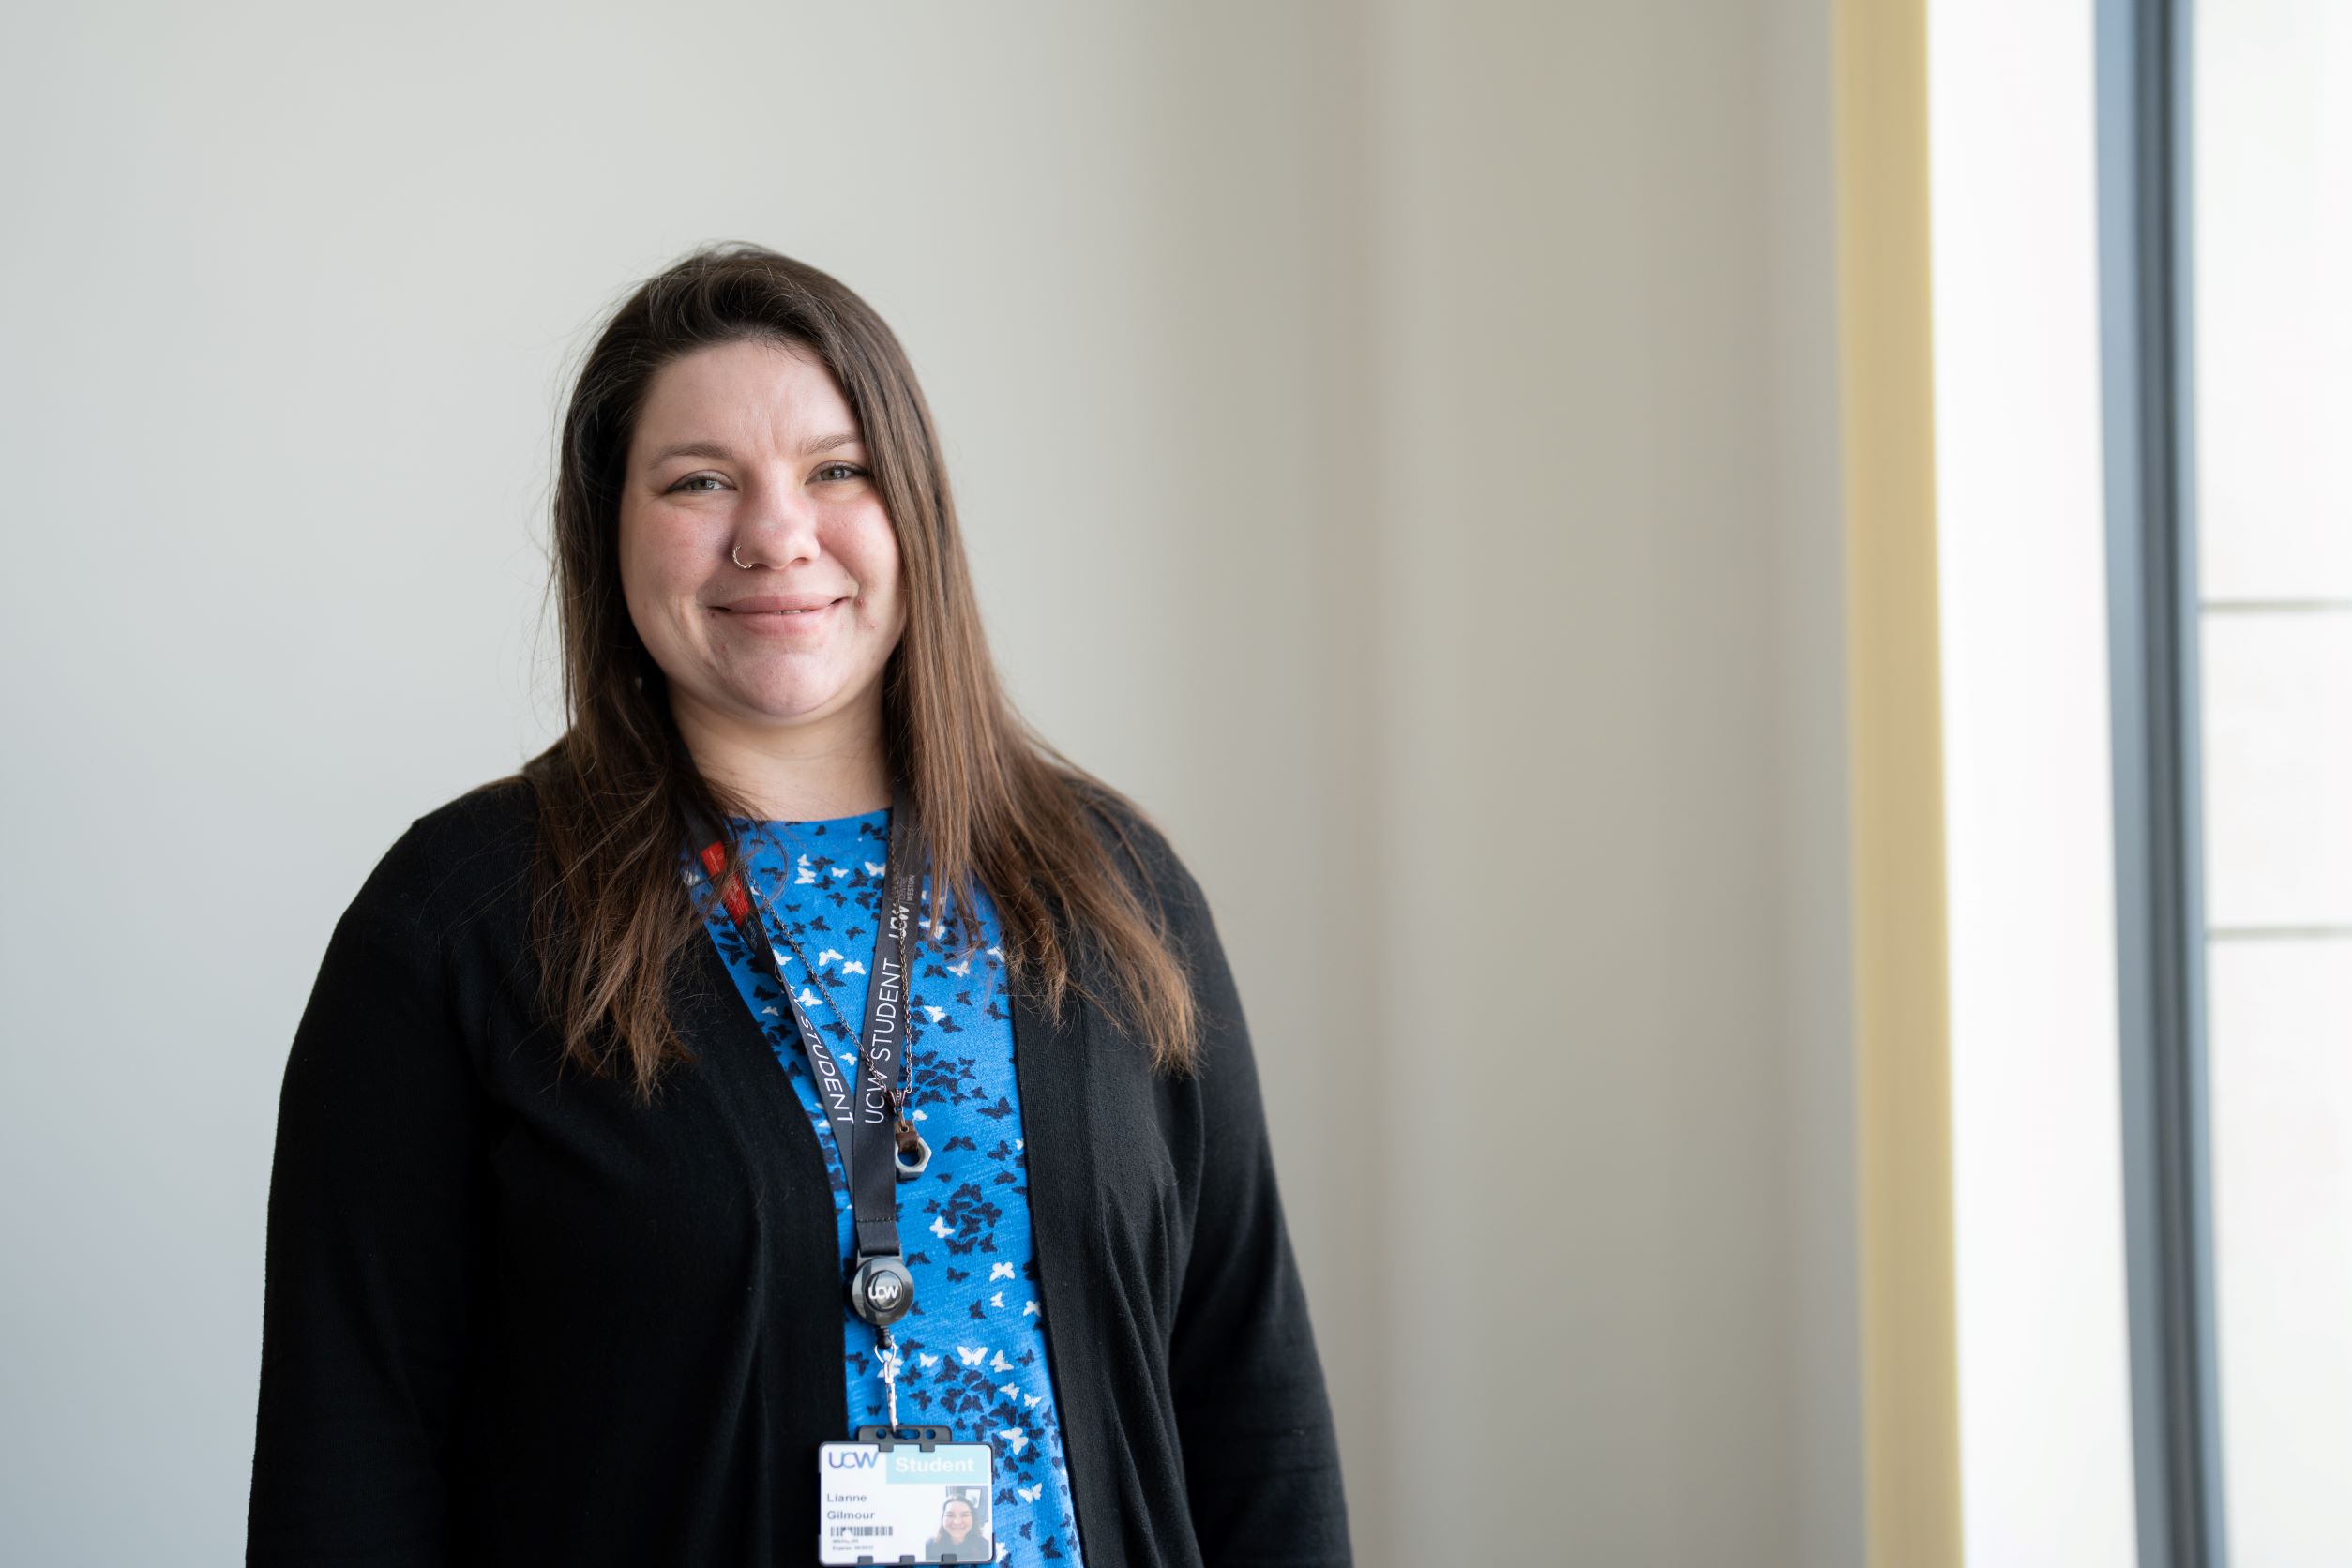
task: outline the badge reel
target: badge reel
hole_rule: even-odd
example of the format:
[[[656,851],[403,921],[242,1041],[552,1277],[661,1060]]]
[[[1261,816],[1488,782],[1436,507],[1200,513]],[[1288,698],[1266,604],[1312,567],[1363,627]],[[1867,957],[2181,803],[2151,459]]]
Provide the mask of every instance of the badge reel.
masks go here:
[[[820,1450],[820,1562],[830,1568],[871,1564],[977,1564],[995,1560],[991,1516],[995,1487],[993,1447],[985,1442],[957,1442],[945,1425],[899,1426],[895,1384],[902,1363],[889,1327],[912,1311],[914,1287],[902,1257],[877,1253],[860,1259],[851,1278],[848,1297],[854,1315],[875,1326],[891,1424],[858,1427],[852,1441],[824,1443]]]
[[[882,1331],[908,1315],[913,1304],[913,1280],[901,1256],[892,1254],[867,1256],[857,1261],[849,1287],[850,1306],[856,1316]]]

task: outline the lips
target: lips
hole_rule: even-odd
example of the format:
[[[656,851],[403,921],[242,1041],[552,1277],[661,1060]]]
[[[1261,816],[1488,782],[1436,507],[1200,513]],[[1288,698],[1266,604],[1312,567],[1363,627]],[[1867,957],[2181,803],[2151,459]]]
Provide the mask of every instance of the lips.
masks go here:
[[[707,607],[715,619],[728,629],[716,635],[731,640],[748,640],[746,646],[810,649],[831,645],[843,617],[852,615],[853,596],[797,595],[755,595],[725,604]]]
[[[713,608],[726,613],[747,615],[773,614],[790,616],[820,612],[843,600],[847,596],[804,595],[762,595],[749,596]]]

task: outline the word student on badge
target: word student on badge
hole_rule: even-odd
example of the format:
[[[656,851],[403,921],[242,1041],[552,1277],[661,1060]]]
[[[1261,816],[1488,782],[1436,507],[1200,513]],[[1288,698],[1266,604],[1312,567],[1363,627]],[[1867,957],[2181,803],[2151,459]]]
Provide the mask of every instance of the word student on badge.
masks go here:
[[[1049,746],[1013,708],[995,671],[932,411],[891,327],[840,280],[777,251],[740,242],[697,249],[637,286],[603,322],[575,370],[555,445],[548,583],[562,666],[563,732],[398,831],[333,928],[284,1066],[267,1202],[262,1365],[247,1535],[249,1564],[1006,1564],[1031,1568],[1193,1568],[1244,1560],[1343,1568],[1350,1548],[1332,1413],[1275,1178],[1252,1040],[1203,891],[1144,809]],[[1005,528],[1065,470],[1045,428],[997,467]]]

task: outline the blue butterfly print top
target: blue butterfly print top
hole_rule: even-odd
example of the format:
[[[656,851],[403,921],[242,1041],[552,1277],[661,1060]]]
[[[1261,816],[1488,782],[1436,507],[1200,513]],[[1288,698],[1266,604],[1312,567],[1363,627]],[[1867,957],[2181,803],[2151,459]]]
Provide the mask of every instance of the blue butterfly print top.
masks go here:
[[[1003,1564],[1082,1563],[1049,1372],[1029,1208],[1010,1002],[996,911],[981,893],[979,930],[964,942],[922,925],[911,948],[907,1042],[913,1068],[910,1115],[933,1152],[924,1175],[898,1186],[899,1226],[918,1304],[894,1330],[902,1362],[898,1381],[900,1424],[949,1425],[959,1441],[987,1440],[995,1451],[995,1495],[980,1525]],[[887,810],[807,823],[732,819],[754,901],[777,942],[777,968],[837,1057],[853,1057],[864,1014],[892,814]],[[750,963],[731,921],[715,906],[707,928],[825,1150],[844,1263],[852,1251],[852,1199],[788,1005]],[[853,1425],[883,1425],[886,1406],[873,1329],[847,1311],[840,1313],[848,1406]],[[688,858],[686,880],[701,881],[701,867]]]

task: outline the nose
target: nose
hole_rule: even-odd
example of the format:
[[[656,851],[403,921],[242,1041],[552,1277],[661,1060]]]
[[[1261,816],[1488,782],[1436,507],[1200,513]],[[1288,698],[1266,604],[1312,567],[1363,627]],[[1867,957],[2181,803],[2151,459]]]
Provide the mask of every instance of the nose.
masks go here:
[[[813,562],[821,552],[817,508],[811,498],[788,479],[762,478],[746,489],[731,542],[731,558],[746,566],[782,569]]]

